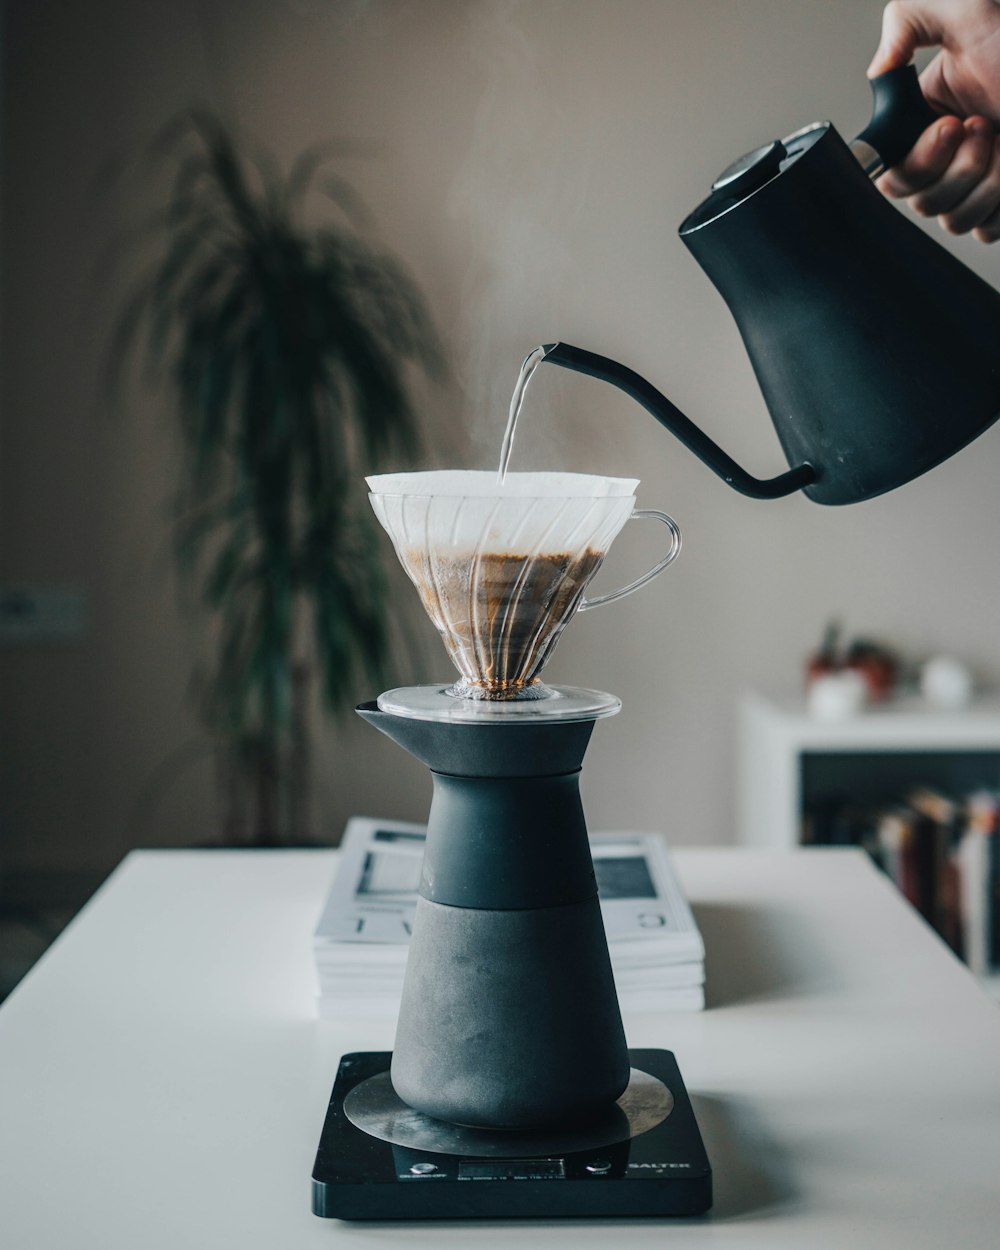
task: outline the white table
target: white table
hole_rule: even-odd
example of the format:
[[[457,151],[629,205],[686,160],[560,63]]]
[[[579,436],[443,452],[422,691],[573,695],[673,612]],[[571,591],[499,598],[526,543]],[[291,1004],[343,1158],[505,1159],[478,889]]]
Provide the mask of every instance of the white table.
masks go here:
[[[703,1013],[636,1016],[626,1020],[631,1045],[673,1048],[694,1101],[715,1173],[716,1206],[705,1219],[680,1221],[354,1225],[318,1220],[309,1210],[309,1175],[333,1077],[343,1050],[390,1048],[393,1030],[387,1020],[316,1021],[310,934],[335,864],[334,852],[140,852],[129,857],[0,1011],[0,1245],[16,1250],[298,1250],[310,1247],[638,1247],[830,1250],[985,1248],[1000,1244],[1000,1010],[857,850],[767,852],[721,849],[677,852],[676,860],[707,940],[710,1007]]]

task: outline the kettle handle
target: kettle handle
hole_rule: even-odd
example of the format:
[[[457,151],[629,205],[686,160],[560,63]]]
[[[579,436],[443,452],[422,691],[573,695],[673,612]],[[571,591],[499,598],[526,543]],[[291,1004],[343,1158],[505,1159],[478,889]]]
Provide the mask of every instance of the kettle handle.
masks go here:
[[[873,95],[873,112],[868,125],[852,142],[851,147],[866,145],[879,157],[878,163],[863,162],[867,174],[873,178],[902,160],[910,151],[920,136],[939,116],[923,96],[915,66],[910,64],[886,72],[873,78],[870,83]]]
[[[752,498],[769,499],[784,497],[816,481],[819,474],[811,464],[803,463],[772,479],[762,480],[753,477],[733,460],[670,401],[642,377],[624,365],[591,352],[563,343],[545,344],[542,363],[553,363],[607,382],[622,390],[642,406],[715,473],[737,491]]]

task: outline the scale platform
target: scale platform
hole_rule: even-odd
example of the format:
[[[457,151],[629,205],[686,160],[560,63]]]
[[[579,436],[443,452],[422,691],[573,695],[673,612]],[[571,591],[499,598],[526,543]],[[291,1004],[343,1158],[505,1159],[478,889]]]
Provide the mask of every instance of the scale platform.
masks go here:
[[[350,1220],[476,1219],[694,1216],[705,1213],[712,1204],[711,1170],[692,1108],[672,1052],[658,1049],[629,1050],[632,1075],[626,1092],[602,1120],[571,1129],[530,1132],[472,1129],[435,1120],[411,1109],[395,1095],[388,1076],[392,1052],[357,1052],[342,1057],[325,1120],[312,1177],[312,1210],[317,1216]]]

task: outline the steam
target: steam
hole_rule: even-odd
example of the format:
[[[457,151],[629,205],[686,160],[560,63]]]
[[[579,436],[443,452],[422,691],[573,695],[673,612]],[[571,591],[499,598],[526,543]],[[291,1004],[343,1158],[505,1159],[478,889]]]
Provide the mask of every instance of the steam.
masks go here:
[[[460,160],[445,209],[467,240],[470,259],[460,294],[458,323],[452,336],[457,370],[466,396],[466,422],[475,454],[484,464],[495,464],[520,363],[537,344],[560,338],[568,300],[568,280],[574,277],[573,250],[566,244],[566,229],[586,202],[588,169],[561,140],[573,132],[572,119],[546,69],[544,54],[560,36],[544,9],[523,0],[485,0],[469,9],[462,45],[469,49],[482,87],[468,150]],[[519,436],[520,452],[530,423],[531,442],[544,435],[546,387],[535,386]]]

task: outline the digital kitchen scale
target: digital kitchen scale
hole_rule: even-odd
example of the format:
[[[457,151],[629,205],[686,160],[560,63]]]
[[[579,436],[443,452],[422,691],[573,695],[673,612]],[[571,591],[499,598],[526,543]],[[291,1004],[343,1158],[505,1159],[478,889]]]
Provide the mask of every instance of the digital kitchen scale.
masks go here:
[[[410,1108],[395,1094],[389,1079],[391,1052],[358,1052],[342,1057],[322,1132],[312,1178],[312,1209],[316,1216],[355,1220],[694,1216],[706,1212],[712,1204],[711,1170],[692,1108],[672,1052],[658,1049],[630,1049],[631,1078],[625,1092],[605,1115],[578,1126],[548,1130],[493,1130],[470,1128],[431,1118]]]

